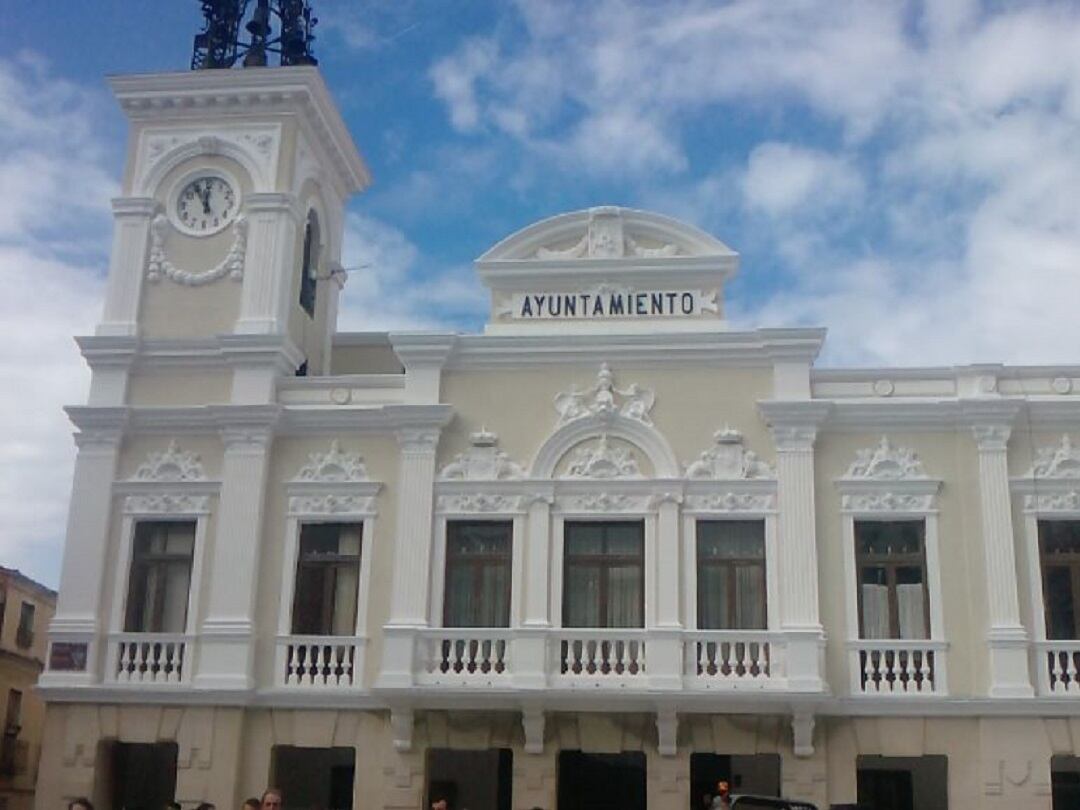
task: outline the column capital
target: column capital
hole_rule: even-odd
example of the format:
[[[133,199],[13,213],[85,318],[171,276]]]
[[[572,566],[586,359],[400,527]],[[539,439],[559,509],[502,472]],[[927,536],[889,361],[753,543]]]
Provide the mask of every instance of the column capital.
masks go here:
[[[282,412],[281,405],[257,405],[255,406],[219,406],[210,408],[219,427],[219,434],[227,452],[232,451],[264,451],[270,444]]]
[[[1023,406],[1021,401],[1014,399],[962,399],[960,402],[962,422],[970,426],[980,451],[1004,451],[1010,436],[1012,427]]]
[[[294,221],[299,222],[301,218],[296,195],[286,192],[254,192],[246,195],[244,202],[246,208],[249,213],[284,213],[289,215]]]
[[[1005,451],[1011,434],[1011,425],[999,424],[977,424],[972,427],[973,434],[979,451]]]
[[[441,429],[437,427],[404,427],[396,430],[395,435],[400,448],[403,452],[414,453],[435,453],[441,434]]]
[[[810,401],[760,401],[757,407],[771,430],[776,448],[779,452],[790,451],[804,451],[812,449],[818,433],[828,416],[832,407],[831,403]]]
[[[81,451],[90,449],[116,450],[121,442],[130,418],[130,410],[126,407],[104,407],[72,406],[64,409],[78,430],[74,437],[75,442]]]

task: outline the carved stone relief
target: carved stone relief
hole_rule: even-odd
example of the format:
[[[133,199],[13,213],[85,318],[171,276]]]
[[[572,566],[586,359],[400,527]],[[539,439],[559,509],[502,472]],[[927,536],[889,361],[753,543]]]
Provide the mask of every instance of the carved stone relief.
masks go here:
[[[642,477],[637,461],[632,450],[627,447],[612,447],[605,433],[594,442],[578,447],[570,454],[566,470],[561,477],[573,479],[621,479]]]
[[[439,477],[443,480],[516,480],[525,477],[524,469],[518,464],[510,459],[504,451],[497,449],[497,438],[496,434],[483,429],[470,435],[470,449],[465,453],[459,454],[441,470]]]
[[[358,453],[343,452],[336,438],[331,443],[328,451],[309,454],[308,461],[300,470],[293,480],[297,482],[326,482],[330,483],[370,481],[362,456]]]
[[[653,425],[650,413],[655,401],[655,393],[634,383],[625,389],[618,389],[614,383],[614,376],[606,362],[598,372],[596,384],[583,391],[579,391],[576,386],[555,396],[554,406],[559,414],[558,427],[588,416],[619,414],[647,425]]]
[[[206,477],[199,456],[192,452],[181,450],[175,439],[169,442],[165,451],[149,452],[146,460],[136,470],[131,480],[138,481],[173,482],[184,481],[205,481]]]
[[[672,257],[680,254],[680,249],[676,244],[667,243],[646,247],[625,231],[624,222],[620,211],[616,208],[598,208],[591,210],[587,227],[578,241],[567,247],[541,247],[536,250],[535,257],[542,260],[558,260],[588,258],[597,259],[614,259],[632,256],[641,258]]]
[[[1065,434],[1058,445],[1038,449],[1034,463],[1028,473],[1029,478],[1056,478],[1075,479],[1080,478],[1080,450],[1073,447],[1070,436]]]
[[[760,460],[754,452],[745,450],[742,434],[730,427],[727,426],[714,434],[714,445],[701,453],[700,458],[686,466],[686,477],[691,480],[769,478],[775,478],[775,472],[771,466]]]
[[[240,215],[232,225],[233,242],[226,256],[215,266],[202,271],[189,271],[176,266],[168,258],[165,249],[165,243],[173,228],[168,218],[164,213],[158,213],[153,219],[150,226],[150,244],[146,272],[146,280],[157,283],[164,278],[185,286],[199,286],[213,282],[227,275],[234,281],[239,281],[243,278],[247,245],[248,224],[244,216]]]
[[[863,449],[857,452],[856,459],[850,466],[845,477],[851,479],[897,480],[902,479],[927,479],[920,460],[913,450],[893,447],[887,437],[883,436],[877,447]]]

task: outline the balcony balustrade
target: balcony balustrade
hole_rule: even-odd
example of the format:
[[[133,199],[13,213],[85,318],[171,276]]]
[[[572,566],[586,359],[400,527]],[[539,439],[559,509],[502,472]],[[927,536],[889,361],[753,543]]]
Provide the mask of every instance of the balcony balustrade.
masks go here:
[[[111,636],[109,641],[105,677],[108,682],[123,684],[155,686],[164,685],[186,685],[190,681],[192,637],[184,634],[159,634],[125,633]]]
[[[442,628],[437,630],[423,631],[418,636],[419,683],[431,685],[487,686],[509,685],[512,674],[511,649],[513,634],[509,629],[485,628]]]
[[[558,652],[558,666],[557,677],[567,682],[582,681],[640,681],[643,686],[647,676],[646,659],[646,631],[611,629],[564,629],[557,631],[555,642]]]
[[[763,631],[692,631],[685,635],[685,651],[687,656],[686,675],[689,682],[695,687],[729,689],[754,688],[784,688],[786,681],[783,664],[783,642],[774,634]]]
[[[849,642],[849,664],[851,675],[852,694],[882,696],[929,696],[946,694],[945,661],[947,644],[941,641],[888,639],[884,640],[862,640]]]
[[[277,686],[292,688],[327,689],[346,689],[360,687],[362,678],[361,655],[364,639],[353,636],[283,636],[277,640],[276,659]]]
[[[1036,660],[1038,675],[1038,692],[1047,695],[1080,695],[1080,641],[1045,641],[1036,643]]]

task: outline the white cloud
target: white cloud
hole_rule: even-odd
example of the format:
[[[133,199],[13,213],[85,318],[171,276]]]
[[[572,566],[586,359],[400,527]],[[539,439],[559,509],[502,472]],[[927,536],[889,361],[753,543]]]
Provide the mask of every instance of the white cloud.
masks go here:
[[[102,290],[101,270],[106,263],[109,228],[108,199],[115,191],[104,164],[105,145],[96,132],[97,96],[50,75],[46,67],[30,55],[0,61],[0,204],[0,285],[6,292],[0,299],[0,372],[11,383],[0,392],[0,510],[5,519],[0,535],[0,560],[54,586],[57,581],[74,457],[71,427],[61,406],[85,401],[88,374],[71,336],[90,332],[100,313]]]
[[[784,143],[769,142],[757,146],[750,154],[742,188],[746,204],[771,216],[783,216],[798,213],[809,208],[815,213],[825,213],[839,205],[850,205],[858,201],[863,192],[863,182],[856,169],[846,160],[817,150],[808,149]]]

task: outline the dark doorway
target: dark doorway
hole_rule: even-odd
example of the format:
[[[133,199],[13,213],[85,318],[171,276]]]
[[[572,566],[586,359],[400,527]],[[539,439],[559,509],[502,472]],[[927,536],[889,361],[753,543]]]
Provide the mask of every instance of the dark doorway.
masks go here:
[[[859,805],[878,810],[946,810],[948,806],[947,787],[947,758],[943,756],[900,757],[860,756],[857,760],[857,793]]]
[[[178,746],[174,743],[124,743],[116,742],[111,746],[113,796],[112,807],[116,810],[159,810],[175,799]]]
[[[1054,756],[1051,761],[1052,810],[1073,810],[1080,807],[1080,758],[1072,756]]]
[[[690,810],[708,810],[718,782],[722,780],[727,781],[733,793],[746,793],[767,796],[780,796],[780,756],[776,754],[744,755],[725,755],[709,753],[695,753],[691,755],[690,765],[691,781]]]
[[[355,749],[350,747],[320,748],[307,748],[288,746],[275,746],[273,750],[271,783],[282,790],[284,805],[291,810],[351,810],[353,803],[355,768]]]
[[[563,751],[559,754],[557,771],[558,789],[557,810],[646,810],[646,759],[643,752],[624,752],[616,754],[589,754],[578,751]]]
[[[430,749],[427,758],[427,796],[424,807],[430,808],[432,803],[440,799],[446,800],[449,810],[512,810],[512,752],[508,749],[472,750]]]

